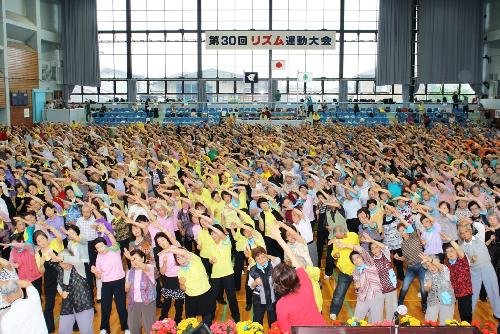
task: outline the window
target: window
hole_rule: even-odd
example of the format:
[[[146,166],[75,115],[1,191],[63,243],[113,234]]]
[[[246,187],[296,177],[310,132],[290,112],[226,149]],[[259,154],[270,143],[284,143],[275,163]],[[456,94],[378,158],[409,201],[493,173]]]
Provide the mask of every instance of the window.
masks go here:
[[[118,30],[126,30],[126,0],[108,0],[104,1],[97,1],[97,12],[98,30],[100,31],[109,30],[107,31]]]
[[[98,36],[99,50],[100,58],[99,56],[101,78],[126,78],[127,74],[127,58],[126,37],[126,33],[100,33]]]
[[[249,29],[264,30],[269,28],[268,16],[269,10],[269,2],[264,0],[248,0],[244,1],[238,0],[204,0],[202,3],[202,29],[207,30],[245,30]]]
[[[377,51],[377,42],[375,33],[347,33],[344,35],[345,43],[344,50],[345,54],[344,61],[344,78],[374,78],[375,76],[376,59]]]
[[[127,23],[126,0],[97,1],[98,34],[102,83],[100,88],[79,87],[72,93],[72,99],[79,100],[92,97],[101,100],[127,98],[127,74],[136,79],[137,93],[143,97],[149,94],[160,99],[174,99],[195,100],[198,93],[198,72],[205,80],[207,99],[212,102],[221,101],[252,101],[267,102],[269,91],[269,52],[265,50],[206,50],[204,46],[204,30],[266,30],[270,28],[269,17],[272,13],[272,30],[336,30],[337,44],[336,50],[273,50],[272,59],[286,61],[284,70],[272,70],[272,78],[277,81],[281,96],[281,102],[294,102],[304,98],[305,94],[311,94],[313,98],[330,101],[339,97],[339,79],[348,79],[348,98],[355,100],[379,100],[388,97],[400,102],[402,98],[402,85],[375,86],[379,0],[345,0],[344,15],[341,15],[341,0],[274,0],[271,14],[268,0],[202,0],[201,8],[197,8],[197,0],[130,0],[130,41],[127,41]],[[462,95],[474,94],[469,85],[438,84],[419,86],[416,96],[420,99],[436,99],[451,95],[455,91]],[[258,71],[260,82],[254,85],[246,84],[242,81],[244,71]],[[298,72],[309,72],[314,80],[306,83],[297,80]],[[341,16],[344,16],[344,41],[340,40]],[[130,69],[127,63],[127,42],[130,42]],[[201,31],[198,31],[198,10],[201,15]],[[198,51],[198,32],[202,37],[201,49]],[[340,43],[344,43],[344,55],[339,55]],[[198,53],[201,53],[201,68],[199,68]],[[340,70],[341,58],[344,67]]]

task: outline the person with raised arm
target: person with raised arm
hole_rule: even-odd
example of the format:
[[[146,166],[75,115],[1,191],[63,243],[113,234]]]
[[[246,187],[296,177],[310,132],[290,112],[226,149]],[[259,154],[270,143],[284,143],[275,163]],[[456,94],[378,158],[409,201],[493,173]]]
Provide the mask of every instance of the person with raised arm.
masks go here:
[[[371,238],[368,234],[365,234],[360,237],[370,244],[370,252],[374,263],[378,271],[384,299],[385,317],[386,320],[392,320],[395,311],[397,307],[397,287],[398,283],[394,267],[391,262],[391,253],[388,247],[382,243]]]
[[[131,334],[128,328],[126,302],[125,281],[125,274],[122,263],[120,247],[112,233],[107,230],[104,225],[98,225],[97,231],[106,234],[111,242],[111,246],[107,247],[106,240],[102,237],[95,238],[95,246],[97,253],[96,265],[91,267],[91,271],[96,277],[102,281],[102,290],[101,315],[100,334],[107,334],[111,333],[110,324],[110,319],[112,303],[114,299],[120,322],[121,328],[127,334]]]
[[[143,328],[146,333],[150,332],[156,317],[156,289],[154,265],[147,263],[147,257],[145,253],[139,249],[133,249],[132,251],[124,250],[124,255],[131,263],[131,268],[126,274],[125,289],[127,293],[128,324],[131,334],[141,334]]]
[[[279,258],[270,256],[266,252],[265,248],[261,246],[257,246],[251,250],[251,256],[255,264],[250,268],[248,273],[249,277],[248,281],[248,285],[252,292],[253,321],[263,324],[264,315],[267,311],[269,326],[277,320],[276,313],[276,304],[277,298],[272,277],[274,267],[282,262]]]
[[[35,258],[39,272],[43,275],[44,295],[44,315],[46,322],[48,331],[51,332],[55,331],[54,315],[55,299],[57,292],[57,276],[58,274],[55,263],[53,260],[56,255],[64,249],[63,245],[61,235],[57,229],[42,222],[41,221],[40,226],[52,232],[55,238],[50,240],[48,234],[41,230],[35,231],[33,238],[34,244],[40,248],[35,254]]]
[[[174,305],[175,309],[175,315],[174,320],[178,323],[182,320],[182,316],[185,296],[184,292],[180,289],[178,277],[178,272],[180,268],[175,261],[174,253],[168,252],[168,247],[180,247],[180,244],[171,233],[166,230],[156,234],[155,238],[154,238],[156,246],[154,249],[155,263],[157,268],[160,273],[161,289],[161,294],[163,297],[163,302],[161,306],[161,311],[160,320],[168,317],[168,313],[173,299],[175,299]]]
[[[402,239],[401,248],[402,256],[395,254],[393,258],[406,262],[407,268],[398,299],[398,305],[402,305],[408,292],[410,286],[416,277],[418,277],[420,284],[421,302],[422,312],[425,313],[426,309],[426,298],[427,294],[424,288],[425,276],[425,269],[422,265],[418,254],[423,253],[423,248],[419,237],[413,226],[404,218],[402,214],[399,214],[400,223],[398,224],[397,229]]]
[[[352,275],[357,296],[356,306],[354,316],[357,319],[362,320],[368,315],[368,322],[375,322],[382,321],[384,308],[380,307],[384,302],[384,297],[382,293],[382,285],[380,281],[378,269],[373,259],[367,251],[362,246],[350,244],[344,244],[341,240],[336,240],[336,246],[341,249],[345,248],[353,250],[349,255],[349,259],[355,267]],[[373,239],[365,233],[362,239],[368,241]]]
[[[308,275],[289,246],[283,239],[278,228],[273,228],[268,235],[276,241],[290,260],[291,266],[281,262],[274,268],[272,278],[275,291],[280,297],[276,305],[276,310],[278,325],[281,331],[285,334],[290,333],[292,326],[323,326],[326,324],[321,314],[316,306],[312,283]]]
[[[331,254],[336,261],[336,265],[339,269],[339,273],[336,286],[332,298],[329,311],[331,320],[336,320],[338,314],[339,314],[347,292],[353,280],[353,272],[355,268],[354,264],[350,260],[350,254],[353,249],[345,248],[339,248],[336,241],[340,241],[344,244],[359,245],[359,238],[357,233],[349,232],[344,226],[338,225],[334,229],[334,238],[330,240],[328,244],[333,246]]]
[[[186,317],[192,317],[201,316],[203,323],[209,327],[212,323],[216,307],[216,296],[210,284],[209,279],[204,266],[199,256],[184,249],[170,246],[166,250],[175,255],[175,261],[180,267],[178,274],[178,278],[181,290],[185,291],[185,307]]]
[[[81,259],[77,256],[72,255],[69,250],[64,250],[53,259],[59,263],[57,282],[57,290],[62,299],[59,321],[59,334],[72,334],[76,322],[79,332],[83,334],[90,334],[94,332],[93,328],[94,312],[93,293],[90,289],[86,276],[85,266]]]
[[[426,268],[424,289],[428,293],[427,300],[427,309],[425,313],[425,321],[439,321],[440,325],[445,325],[445,320],[453,319],[454,313],[454,307],[455,297],[450,278],[450,272],[447,266],[443,265],[437,257],[433,256],[429,256],[422,253],[418,255],[421,259],[423,264]]]
[[[210,230],[210,235],[215,243],[211,250],[210,262],[213,264],[211,276],[213,289],[216,296],[220,295],[221,290],[225,291],[233,320],[236,322],[240,321],[240,316],[238,304],[236,296],[234,277],[234,272],[231,260],[231,242],[229,236],[224,233],[224,228],[220,225],[212,225],[213,219],[209,217],[200,215],[199,217],[203,220],[200,222]]]
[[[472,288],[471,275],[469,261],[463,250],[456,242],[453,238],[442,232],[441,235],[443,241],[447,242],[444,247],[445,254],[448,261],[444,262],[450,272],[450,279],[457,300],[458,308],[461,320],[471,323],[472,319]]]
[[[493,315],[497,318],[500,318],[500,309],[499,286],[495,270],[491,262],[491,258],[485,243],[476,236],[472,236],[472,229],[471,225],[459,226],[459,235],[463,242],[461,246],[470,262],[470,267],[472,283],[472,289],[473,293],[472,298],[472,310],[474,312],[479,296],[482,284],[484,284],[485,289],[493,311]]]

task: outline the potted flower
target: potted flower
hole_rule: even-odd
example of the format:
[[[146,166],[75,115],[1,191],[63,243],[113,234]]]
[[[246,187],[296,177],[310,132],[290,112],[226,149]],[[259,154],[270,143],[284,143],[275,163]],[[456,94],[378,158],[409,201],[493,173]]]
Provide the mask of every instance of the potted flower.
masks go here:
[[[263,327],[259,323],[251,321],[241,321],[236,324],[236,333],[239,334],[263,334]]]
[[[352,326],[368,326],[368,322],[364,320],[360,320],[354,317],[351,318],[347,320],[347,325]]]
[[[401,322],[401,326],[421,326],[421,321],[416,318],[410,315],[406,315],[402,317]]]
[[[151,329],[150,334],[177,334],[176,324],[175,321],[169,318],[168,318],[161,320],[157,321],[153,324]]]
[[[182,320],[177,326],[177,334],[188,334],[199,325],[199,321],[195,318],[189,318]]]
[[[214,334],[235,334],[236,332],[236,324],[234,321],[230,320],[229,321],[224,323],[220,322],[214,322],[210,327],[210,331]]]

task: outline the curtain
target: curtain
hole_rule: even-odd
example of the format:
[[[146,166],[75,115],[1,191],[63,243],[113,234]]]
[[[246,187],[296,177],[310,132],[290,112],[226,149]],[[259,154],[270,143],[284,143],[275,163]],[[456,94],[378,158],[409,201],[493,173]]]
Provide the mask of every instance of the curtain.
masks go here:
[[[465,83],[474,84],[482,82],[483,19],[483,5],[482,0],[420,0],[418,27],[419,31],[418,70],[419,83]]]
[[[75,86],[74,85],[70,85],[64,84],[62,86],[62,97],[63,101],[69,101],[71,94],[72,93]]]
[[[482,81],[481,83],[474,83],[470,85],[472,89],[475,93],[476,95],[480,95],[484,92],[483,87]]]
[[[63,85],[79,85],[96,87],[100,85],[100,78],[99,57],[97,31],[97,23],[96,0],[61,0],[61,39],[63,58]]]
[[[411,60],[412,54],[411,50],[412,36],[412,0],[380,0],[379,9],[378,41],[377,48],[377,56],[376,81],[378,86],[393,84],[409,84],[411,79]]]

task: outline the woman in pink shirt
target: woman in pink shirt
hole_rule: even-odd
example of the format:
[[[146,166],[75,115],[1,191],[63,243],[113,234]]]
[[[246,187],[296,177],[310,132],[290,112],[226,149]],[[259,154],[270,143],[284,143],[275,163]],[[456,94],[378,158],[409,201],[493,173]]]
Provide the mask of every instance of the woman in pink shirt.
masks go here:
[[[12,241],[11,245],[13,248],[11,252],[9,261],[17,270],[19,279],[31,282],[31,283],[38,291],[41,296],[42,289],[42,275],[39,270],[36,262],[34,249],[32,244],[25,242],[23,234],[17,234]]]
[[[126,296],[125,287],[125,274],[122,263],[120,247],[113,235],[102,225],[98,225],[98,231],[106,234],[111,242],[111,247],[106,247],[106,240],[102,237],[95,238],[95,247],[98,253],[96,261],[96,265],[91,267],[91,272],[102,280],[101,301],[101,317],[100,334],[110,333],[110,323],[109,323],[113,299],[114,299],[119,318],[122,331],[128,331],[126,302],[125,301]]]
[[[175,235],[178,230],[177,220],[178,212],[177,204],[174,201],[173,209],[167,209],[164,204],[160,203],[156,205],[156,215],[149,217],[153,217],[159,225],[173,235]],[[156,234],[162,230],[155,225],[151,223],[148,227],[149,232],[153,241],[155,238]],[[156,246],[155,242],[152,246]]]
[[[135,249],[130,252],[127,250],[124,251],[125,257],[131,261],[131,269],[127,272],[126,279],[125,289],[128,293],[127,299],[128,315],[128,323],[131,333],[142,333],[143,328],[145,333],[149,333],[156,317],[156,285],[155,280],[154,265],[146,263],[146,254],[139,249]]]
[[[279,328],[285,334],[290,333],[292,326],[323,326],[326,324],[316,305],[312,284],[308,275],[297,260],[294,253],[280,235],[279,229],[274,229],[269,236],[278,242],[291,262],[292,266],[282,263],[275,267],[273,273],[273,279],[275,291],[281,296],[276,305],[276,310]]]
[[[161,308],[160,320],[167,317],[172,303],[172,299],[175,299],[174,305],[175,307],[175,316],[174,320],[178,323],[182,320],[182,316],[184,304],[185,294],[180,288],[178,277],[178,272],[180,267],[176,264],[175,258],[173,253],[167,251],[171,245],[176,247],[180,247],[179,243],[172,234],[160,232],[155,237],[155,244],[157,245],[154,249],[154,255],[157,268],[160,273],[160,279],[162,287],[161,294],[164,298]]]

